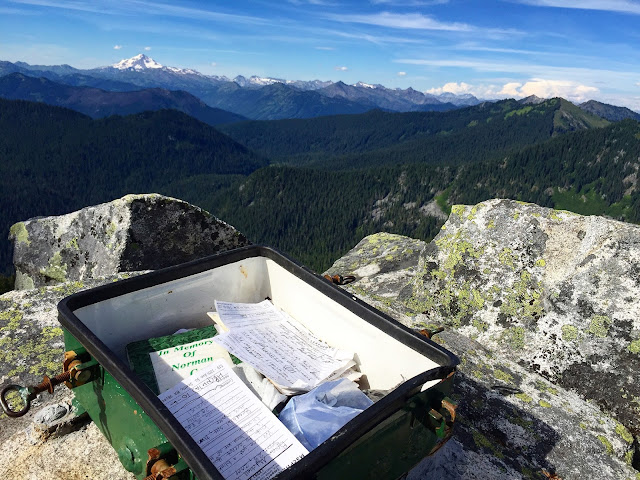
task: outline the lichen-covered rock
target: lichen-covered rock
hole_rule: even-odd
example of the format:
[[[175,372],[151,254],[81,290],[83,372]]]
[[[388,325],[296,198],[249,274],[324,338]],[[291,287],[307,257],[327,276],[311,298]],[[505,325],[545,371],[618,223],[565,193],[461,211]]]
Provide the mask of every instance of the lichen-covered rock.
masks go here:
[[[59,478],[105,478],[134,479],[132,475],[122,468],[116,454],[96,426],[71,416],[54,428],[42,429],[34,423],[37,413],[46,405],[71,403],[72,393],[65,386],[58,386],[52,395],[43,392],[32,403],[31,409],[25,416],[15,419],[10,419],[0,412],[0,478],[30,479]],[[43,375],[54,376],[61,372],[64,349],[62,331],[57,319],[57,303],[64,297],[81,290],[131,276],[129,272],[101,279],[75,282],[24,291],[12,291],[0,296],[0,387],[8,384],[35,385],[41,381]]]
[[[62,330],[58,321],[57,304],[62,298],[81,290],[131,276],[136,273],[124,273],[100,279],[83,282],[74,282],[24,291],[13,291],[0,295],[0,385],[12,384],[27,385],[34,385],[39,383],[44,375],[53,376],[61,372],[64,349]],[[0,443],[4,441],[9,433],[24,427],[22,420],[29,423],[32,412],[18,420],[9,421],[0,410]],[[32,411],[37,411],[42,402],[48,403],[59,398],[52,397],[47,393],[42,393],[33,403]],[[60,388],[56,391],[63,392],[66,388]]]
[[[634,461],[633,437],[624,424],[631,426],[612,404],[593,404],[585,388],[563,387],[562,376],[540,375],[532,364],[524,361],[516,344],[522,347],[517,334],[507,340],[510,324],[498,331],[499,304],[486,300],[487,291],[502,295],[506,302],[521,301],[512,321],[521,321],[523,326],[546,315],[544,299],[533,295],[532,282],[544,283],[535,273],[551,262],[550,272],[554,272],[562,258],[557,246],[551,243],[547,251],[534,243],[542,235],[526,223],[517,227],[504,225],[503,237],[491,236],[500,216],[540,224],[540,217],[580,219],[592,225],[609,224],[629,232],[629,241],[638,227],[596,218],[587,218],[509,201],[490,201],[479,207],[458,207],[438,237],[430,244],[403,237],[380,234],[367,237],[330,268],[329,274],[356,275],[357,280],[344,288],[408,326],[424,328],[447,326],[446,331],[433,337],[462,359],[455,386],[460,416],[453,440],[436,455],[413,471],[409,478],[473,479],[496,478],[544,478],[542,471],[556,473],[563,479],[592,478],[596,471],[598,478],[633,479],[640,474],[630,466]],[[461,228],[463,222],[480,221],[483,209],[495,212],[495,217],[482,220],[491,227],[469,233]],[[396,262],[388,254],[392,247],[395,252],[420,251],[420,266],[408,265],[402,253]],[[511,292],[523,282],[522,272],[530,272],[531,278],[515,297]],[[451,306],[458,301],[466,308],[464,316]],[[527,342],[542,341],[527,330]],[[584,238],[596,233],[586,224]],[[623,375],[634,377],[638,374],[629,368]],[[603,369],[603,373],[618,376],[620,372]],[[392,290],[381,280],[382,276],[394,285]],[[510,256],[500,255],[506,247],[511,249]],[[497,259],[492,263],[490,251],[496,250]],[[623,252],[610,252],[617,258],[625,257]],[[379,264],[385,264],[385,273],[379,275]],[[497,338],[481,336],[493,330]],[[493,308],[495,321],[485,312]],[[588,348],[589,338],[585,338],[582,349]],[[629,278],[619,278],[617,283],[625,283]],[[524,231],[521,238],[516,234],[521,227]],[[572,380],[576,385],[582,379],[578,376]],[[606,392],[615,397],[619,392]],[[566,248],[573,254],[576,249]]]
[[[14,263],[16,270],[16,289],[27,289],[51,284],[97,278],[121,272],[162,268],[246,245],[249,241],[234,228],[199,208],[183,201],[155,194],[129,195],[111,202],[86,208],[66,215],[38,218],[15,224],[11,227],[10,236],[14,244]]]
[[[640,227],[599,217],[587,217],[507,200],[492,200],[472,207],[456,206],[441,232],[423,251],[418,271],[412,282],[412,291],[402,302],[416,313],[422,313],[432,323],[447,325],[538,372],[562,386],[573,389],[612,412],[635,436],[640,435],[640,348]]]

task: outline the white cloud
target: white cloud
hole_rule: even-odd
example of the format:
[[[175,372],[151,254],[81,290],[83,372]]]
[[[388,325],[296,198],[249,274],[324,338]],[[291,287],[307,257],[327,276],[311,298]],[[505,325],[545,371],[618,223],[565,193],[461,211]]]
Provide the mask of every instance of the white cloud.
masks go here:
[[[150,51],[151,49],[151,47],[149,46],[145,46],[144,49],[146,51]]]
[[[522,88],[522,83],[514,82],[506,83],[498,93],[500,95],[512,97],[521,97],[525,96],[518,90],[521,86]]]
[[[473,85],[462,82],[458,83],[454,82],[448,83],[442,86],[429,89],[426,93],[437,95],[444,93],[463,94],[471,94],[479,98],[522,98],[534,95],[543,98],[561,97],[576,102],[583,102],[593,98],[599,94],[599,89],[573,81],[565,80],[551,80],[534,78],[524,82],[508,82],[501,85]]]
[[[440,87],[429,89],[426,93],[437,95],[444,93],[463,94],[468,93],[472,93],[473,86],[463,82],[458,83],[450,82]]]
[[[211,62],[210,64],[212,67],[216,67],[217,66],[217,62]]]
[[[561,80],[532,79],[522,85],[517,83],[509,83],[505,84],[499,94],[518,97],[526,97],[531,95],[535,95],[542,98],[561,97],[574,101],[581,102],[585,101],[591,98],[600,92],[598,88],[571,81]]]
[[[332,51],[336,49],[333,47],[320,46],[316,46],[315,49],[320,50],[328,51]]]
[[[454,31],[473,31],[473,27],[463,23],[450,23],[440,22],[428,16],[416,13],[410,14],[399,14],[388,12],[383,12],[375,14],[355,15],[332,15],[328,17],[337,21],[351,23],[356,23],[403,29],[437,30]]]
[[[402,71],[397,72],[397,75],[400,76],[405,76],[407,75],[406,72]]]
[[[640,87],[640,82],[637,82],[635,85]]]
[[[594,10],[607,11],[636,14],[640,14],[640,5],[637,1],[631,0],[516,0],[516,2],[539,7],[554,7],[572,9]]]
[[[348,67],[344,66],[337,66],[333,68],[337,71],[347,71],[348,69]]]
[[[115,50],[119,50],[123,48],[122,45],[116,45],[112,48]]]

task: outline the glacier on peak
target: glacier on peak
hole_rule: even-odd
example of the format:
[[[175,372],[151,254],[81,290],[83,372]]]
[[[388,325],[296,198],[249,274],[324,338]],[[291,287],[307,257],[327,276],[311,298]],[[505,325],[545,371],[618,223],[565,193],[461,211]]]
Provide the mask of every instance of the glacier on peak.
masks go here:
[[[114,68],[121,70],[132,69],[136,70],[155,69],[164,68],[161,64],[143,54],[139,54],[129,59],[124,59],[117,63],[111,66]]]
[[[147,70],[160,70],[180,74],[186,74],[203,76],[202,74],[192,69],[181,69],[176,67],[164,66],[144,54],[139,54],[128,59],[124,59],[115,64],[111,65],[111,67],[119,70],[131,70],[139,72]]]

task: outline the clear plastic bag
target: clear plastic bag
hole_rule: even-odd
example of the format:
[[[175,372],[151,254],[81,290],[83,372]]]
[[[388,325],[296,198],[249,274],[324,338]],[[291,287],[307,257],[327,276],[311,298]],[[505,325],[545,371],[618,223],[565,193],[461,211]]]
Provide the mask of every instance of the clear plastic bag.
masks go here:
[[[373,403],[366,395],[359,390],[357,384],[345,378],[326,382],[305,394],[291,398],[280,414],[279,418],[302,444],[310,451],[322,443],[349,421]]]

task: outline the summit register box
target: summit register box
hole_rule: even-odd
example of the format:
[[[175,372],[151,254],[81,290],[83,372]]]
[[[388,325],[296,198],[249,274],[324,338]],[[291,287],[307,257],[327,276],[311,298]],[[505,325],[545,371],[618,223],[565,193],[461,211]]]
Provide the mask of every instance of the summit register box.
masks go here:
[[[455,416],[455,404],[449,399],[457,358],[443,347],[406,327],[273,249],[262,246],[251,246],[77,293],[62,300],[58,306],[60,323],[63,327],[67,362],[73,359],[81,364],[81,374],[70,380],[77,404],[86,411],[116,451],[124,467],[138,478],[190,478],[220,480],[224,478],[198,445],[158,397],[156,391],[136,373],[128,362],[127,347],[151,339],[171,335],[179,329],[201,329],[211,327],[212,322],[207,313],[215,310],[214,300],[255,304],[266,298],[332,347],[355,352],[356,366],[362,374],[361,387],[385,394],[375,403],[351,420],[326,441],[276,476],[278,480],[300,478],[337,479],[371,478],[392,480],[401,477],[425,457],[434,452],[450,437]]]

